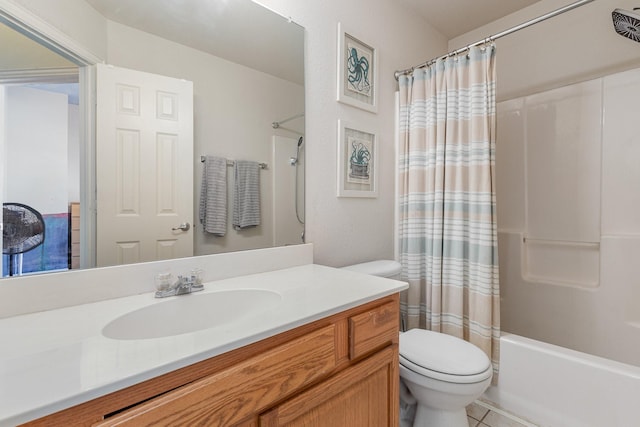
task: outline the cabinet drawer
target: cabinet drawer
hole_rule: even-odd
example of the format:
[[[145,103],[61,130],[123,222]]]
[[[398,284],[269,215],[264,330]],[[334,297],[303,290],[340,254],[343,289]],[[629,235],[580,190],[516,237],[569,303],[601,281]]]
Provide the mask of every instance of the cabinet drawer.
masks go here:
[[[248,417],[267,408],[275,402],[288,396],[305,386],[327,375],[336,365],[335,338],[335,325],[330,325],[313,332],[239,363],[227,369],[165,394],[97,424],[103,426],[191,425],[228,426],[242,421]]]
[[[349,356],[351,360],[360,357],[378,349],[396,340],[399,332],[399,310],[398,303],[394,301],[377,307],[363,313],[353,316],[349,318]]]

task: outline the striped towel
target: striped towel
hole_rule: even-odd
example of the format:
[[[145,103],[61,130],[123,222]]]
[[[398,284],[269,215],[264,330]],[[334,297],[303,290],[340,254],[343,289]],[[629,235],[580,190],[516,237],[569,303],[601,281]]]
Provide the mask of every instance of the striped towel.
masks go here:
[[[205,232],[213,234],[217,236],[225,236],[227,227],[227,161],[225,158],[210,156],[206,156],[203,169],[199,209],[199,219],[203,226]]]
[[[256,226],[260,225],[260,200],[259,163],[251,161],[242,161],[236,160],[234,169],[235,179],[235,190],[233,204],[233,227],[237,230]]]

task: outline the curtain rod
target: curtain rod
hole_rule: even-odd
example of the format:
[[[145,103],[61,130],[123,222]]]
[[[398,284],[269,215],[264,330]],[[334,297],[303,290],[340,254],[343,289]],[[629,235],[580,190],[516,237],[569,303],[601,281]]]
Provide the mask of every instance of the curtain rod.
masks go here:
[[[464,52],[472,47],[481,45],[487,43],[492,42],[497,39],[538,23],[574,9],[588,3],[589,3],[595,0],[580,0],[543,15],[525,22],[503,31],[468,45],[464,47],[435,58],[413,67],[407,69],[395,71],[394,76],[397,81],[401,75],[409,74],[418,68],[426,67],[434,63],[439,59],[444,59],[449,56],[453,56]]]
[[[304,113],[300,113],[293,116],[278,121],[272,122],[272,127],[275,129],[279,128],[281,124],[282,124],[297,118],[304,117],[305,114]]]

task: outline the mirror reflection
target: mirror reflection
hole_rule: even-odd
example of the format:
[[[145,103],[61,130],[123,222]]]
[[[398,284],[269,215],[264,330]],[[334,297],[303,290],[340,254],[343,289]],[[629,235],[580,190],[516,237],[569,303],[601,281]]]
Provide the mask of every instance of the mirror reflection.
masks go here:
[[[304,29],[248,0],[229,2],[182,1],[177,10],[171,1],[150,1],[87,0],[87,5],[105,17],[108,68],[98,66],[96,141],[86,141],[81,135],[84,95],[79,88],[77,66],[5,25],[0,31],[0,118],[0,147],[4,153],[0,166],[0,185],[3,204],[3,276],[162,259],[302,243],[304,227],[304,102],[303,59]],[[153,151],[145,151],[143,142],[127,139],[134,129],[131,121],[121,125],[102,113],[100,102],[109,97],[101,94],[101,67],[139,74],[146,85],[154,76],[192,86],[192,127],[188,147],[174,143],[174,132],[167,127],[152,132]],[[213,163],[201,161],[210,158],[224,159],[226,170],[226,224],[224,233],[206,233],[200,221],[202,187],[208,188],[205,171]],[[234,204],[248,200],[237,200],[236,165],[262,163],[258,173],[258,225],[234,227]],[[115,225],[120,235],[100,224],[103,216],[138,217],[147,203],[156,216],[164,217],[163,230],[151,230],[150,244],[139,243],[136,233],[153,221],[141,220],[134,227]],[[40,214],[45,231],[43,242],[27,251],[25,242],[38,226],[23,224],[20,213],[7,211],[12,203],[26,206]],[[174,95],[177,90],[157,90],[166,96],[152,100],[154,114],[185,118],[187,110]],[[113,91],[114,99],[126,107],[138,103],[126,92]],[[175,252],[173,241],[187,236],[186,252]],[[87,200],[87,185],[96,182],[97,200]],[[111,141],[113,156],[102,151],[101,139]],[[125,79],[111,86],[128,88],[136,86]],[[81,159],[93,151],[96,165]],[[105,179],[101,171],[116,169],[116,173]],[[159,195],[154,201],[147,200],[150,193]]]

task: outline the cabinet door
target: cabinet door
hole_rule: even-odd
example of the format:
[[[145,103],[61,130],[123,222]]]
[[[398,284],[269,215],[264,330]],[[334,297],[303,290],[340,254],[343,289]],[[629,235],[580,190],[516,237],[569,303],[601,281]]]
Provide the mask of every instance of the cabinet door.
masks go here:
[[[397,391],[398,375],[393,347],[389,347],[371,357],[343,371],[331,378],[262,415],[260,419],[260,427],[285,426],[289,427],[302,426],[308,427],[315,426],[384,427],[397,426],[398,418],[395,408],[398,402]]]

